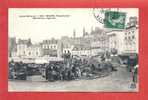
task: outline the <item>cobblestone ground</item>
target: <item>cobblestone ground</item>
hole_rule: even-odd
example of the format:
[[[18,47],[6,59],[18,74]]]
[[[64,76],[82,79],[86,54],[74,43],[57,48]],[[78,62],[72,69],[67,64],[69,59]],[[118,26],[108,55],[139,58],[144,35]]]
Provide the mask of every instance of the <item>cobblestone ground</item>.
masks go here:
[[[47,82],[45,79],[40,76],[36,76],[28,77],[27,81],[18,81],[20,80],[13,81],[9,81],[8,84],[9,91],[43,91],[47,92],[60,91],[64,91],[83,92],[94,92],[99,91],[104,92],[102,91],[109,92],[137,92],[138,90],[138,86],[137,84],[137,88],[134,89],[130,88],[132,81],[130,73],[126,71],[126,68],[122,67],[117,69],[119,70],[117,71],[112,72],[112,74],[106,77],[99,78],[90,80],[81,80],[65,81]]]

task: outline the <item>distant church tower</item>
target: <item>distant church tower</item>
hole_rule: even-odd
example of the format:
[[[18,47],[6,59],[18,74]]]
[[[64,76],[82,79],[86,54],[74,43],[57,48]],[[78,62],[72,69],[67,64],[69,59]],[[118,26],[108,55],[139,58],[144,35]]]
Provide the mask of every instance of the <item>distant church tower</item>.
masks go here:
[[[57,52],[57,56],[60,58],[62,58],[63,52],[63,43],[60,39],[58,42],[57,49],[58,47]]]
[[[93,30],[93,25],[91,28],[91,33]]]
[[[76,32],[74,28],[73,33],[73,38],[76,38]]]
[[[93,25],[91,28],[91,32],[89,33],[93,34],[94,32]]]
[[[84,26],[83,29],[83,37],[86,36],[86,32]]]

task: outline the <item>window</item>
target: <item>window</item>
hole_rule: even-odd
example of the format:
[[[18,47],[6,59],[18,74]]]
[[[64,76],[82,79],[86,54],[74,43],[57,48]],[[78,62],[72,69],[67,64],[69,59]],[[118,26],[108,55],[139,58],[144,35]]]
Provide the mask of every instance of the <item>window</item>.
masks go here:
[[[127,45],[128,45],[128,42],[124,43]]]
[[[46,45],[43,45],[43,48],[46,49]]]
[[[133,34],[132,39],[135,39],[135,36]]]
[[[134,33],[134,31],[131,32]]]
[[[37,57],[38,56],[38,52],[36,52]]]
[[[130,34],[130,32],[127,33]]]
[[[132,37],[128,37],[129,41],[131,38]]]

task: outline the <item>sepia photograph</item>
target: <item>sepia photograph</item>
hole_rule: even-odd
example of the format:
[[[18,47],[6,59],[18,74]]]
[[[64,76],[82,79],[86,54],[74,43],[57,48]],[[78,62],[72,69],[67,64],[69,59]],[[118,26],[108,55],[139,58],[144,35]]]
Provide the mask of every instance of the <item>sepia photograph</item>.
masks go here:
[[[139,76],[138,72],[139,66],[138,62],[139,48],[139,8],[9,8],[8,11],[8,91],[13,92],[139,92]]]

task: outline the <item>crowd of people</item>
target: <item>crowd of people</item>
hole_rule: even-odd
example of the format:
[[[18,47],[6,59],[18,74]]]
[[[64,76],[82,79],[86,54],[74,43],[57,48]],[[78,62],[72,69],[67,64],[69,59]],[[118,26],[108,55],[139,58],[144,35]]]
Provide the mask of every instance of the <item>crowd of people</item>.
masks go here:
[[[32,75],[36,73],[39,73],[49,81],[64,80],[75,80],[73,79],[96,77],[98,75],[100,75],[106,72],[111,72],[113,68],[112,68],[111,64],[107,63],[103,63],[103,62],[95,64],[95,62],[91,62],[91,63],[84,59],[83,60],[81,59],[71,58],[73,59],[66,59],[63,61],[52,61],[48,63],[44,64],[29,64],[21,62],[13,62],[13,61],[9,63],[9,78],[12,79],[17,79],[21,78],[26,79],[27,76]],[[37,67],[34,67],[35,66]]]
[[[13,61],[9,62],[9,79],[19,79],[26,80],[27,78],[27,64],[26,64],[22,62],[16,62]]]
[[[83,59],[71,58],[70,56],[66,56],[64,60],[65,61],[51,61],[48,63],[42,64],[38,64],[32,63],[32,64],[20,62],[15,62],[13,61],[9,62],[9,79],[21,79],[26,80],[27,78],[27,76],[38,74],[42,75],[45,79],[49,81],[66,80],[72,80],[84,78],[86,79],[91,78],[101,77],[105,75],[109,75],[110,73],[111,72],[116,70],[115,66],[119,66],[120,64],[119,65],[120,60],[116,60],[118,59],[118,57],[114,57],[111,61],[107,58],[101,56],[100,58],[100,62],[93,60],[93,58],[88,59],[90,60]],[[137,81],[138,68],[134,66],[136,66],[138,62],[137,60],[139,59],[128,59],[127,64],[127,68],[130,67],[133,74],[132,79],[133,77],[133,82],[136,83]],[[117,63],[115,65],[114,61],[114,59]],[[98,61],[98,58],[97,59]]]
[[[77,78],[81,76],[81,74],[80,67],[76,65],[72,64],[71,65],[63,63],[64,62],[52,62],[48,64],[44,67],[45,69],[45,76],[46,80],[52,81],[59,80],[72,80]]]

